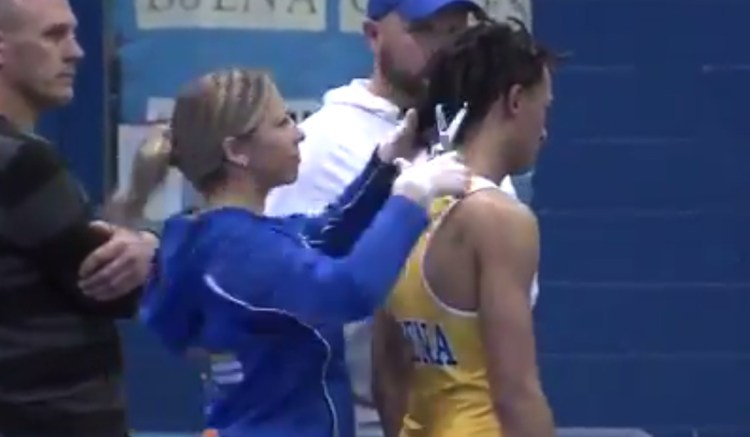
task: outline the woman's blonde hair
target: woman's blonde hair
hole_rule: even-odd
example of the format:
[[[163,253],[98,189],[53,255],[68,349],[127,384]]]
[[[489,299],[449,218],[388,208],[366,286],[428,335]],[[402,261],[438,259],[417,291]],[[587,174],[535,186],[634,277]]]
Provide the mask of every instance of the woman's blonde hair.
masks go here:
[[[222,146],[227,138],[247,136],[256,129],[261,120],[269,99],[278,95],[275,85],[269,76],[263,71],[237,68],[212,72],[189,84],[177,97],[171,123],[172,162],[197,189],[204,189],[208,185],[218,182],[223,176],[225,152]]]
[[[151,169],[148,177],[133,173],[131,189],[137,190],[131,197],[146,200],[164,180],[169,165],[175,165],[198,191],[206,191],[222,181],[225,176],[225,153],[223,144],[226,139],[250,135],[258,127],[269,100],[279,95],[274,82],[267,73],[259,70],[232,68],[209,73],[189,83],[177,96],[170,126],[165,136],[159,140],[161,153],[141,153],[135,158],[149,161],[132,167]],[[143,147],[147,147],[152,141],[144,143]]]

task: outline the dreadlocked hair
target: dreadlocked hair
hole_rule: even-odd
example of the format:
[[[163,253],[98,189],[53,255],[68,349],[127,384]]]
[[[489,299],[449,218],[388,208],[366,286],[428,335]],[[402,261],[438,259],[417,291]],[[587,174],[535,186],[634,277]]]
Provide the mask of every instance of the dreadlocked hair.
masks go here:
[[[467,128],[482,120],[498,98],[507,94],[513,86],[532,87],[542,81],[545,68],[553,65],[561,58],[535,42],[522,21],[512,18],[502,23],[487,18],[468,28],[458,35],[451,43],[437,51],[425,67],[426,91],[417,107],[420,131],[425,139],[433,138],[435,133],[435,106],[442,103],[444,113],[450,122],[465,103],[467,110],[466,116],[455,138],[455,142],[460,144]]]

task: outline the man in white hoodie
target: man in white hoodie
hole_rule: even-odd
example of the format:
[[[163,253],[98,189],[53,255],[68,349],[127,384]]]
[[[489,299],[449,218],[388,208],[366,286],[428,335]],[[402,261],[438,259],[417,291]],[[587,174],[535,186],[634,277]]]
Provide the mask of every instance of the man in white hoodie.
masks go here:
[[[433,51],[454,34],[468,26],[470,13],[484,14],[476,4],[468,0],[369,0],[363,30],[374,56],[374,69],[369,79],[354,79],[350,84],[330,90],[324,95],[323,106],[300,125],[307,138],[300,144],[301,162],[298,179],[294,184],[277,189],[269,197],[266,212],[271,215],[315,212],[334,200],[364,167],[378,144],[394,129],[405,109],[415,104],[424,83],[420,73]],[[371,393],[371,319],[346,326],[347,360],[353,387],[357,425],[357,437],[382,437],[383,433]],[[500,188],[516,196],[511,181],[507,178]]]

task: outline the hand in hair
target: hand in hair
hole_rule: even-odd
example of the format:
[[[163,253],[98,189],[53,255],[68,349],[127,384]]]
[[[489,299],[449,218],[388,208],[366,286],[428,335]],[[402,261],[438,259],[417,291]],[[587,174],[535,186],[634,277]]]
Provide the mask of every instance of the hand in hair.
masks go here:
[[[406,113],[404,118],[400,123],[398,127],[391,132],[386,140],[378,146],[377,153],[382,162],[392,163],[397,159],[404,159],[411,161],[417,154],[419,150],[416,145],[417,137],[417,112],[413,109],[409,109]]]

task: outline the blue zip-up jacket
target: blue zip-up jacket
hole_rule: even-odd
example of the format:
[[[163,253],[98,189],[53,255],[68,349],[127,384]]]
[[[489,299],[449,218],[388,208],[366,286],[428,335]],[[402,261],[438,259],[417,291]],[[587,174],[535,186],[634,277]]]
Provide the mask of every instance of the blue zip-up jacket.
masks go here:
[[[212,391],[207,413],[209,427],[219,430],[221,436],[286,437],[354,437],[351,391],[344,359],[343,324],[369,316],[384,302],[412,248],[429,221],[425,209],[402,196],[389,196],[396,169],[374,158],[340,198],[319,217],[297,216],[270,218],[235,208],[218,209],[195,216],[183,215],[170,218],[165,225],[154,272],[147,286],[141,306],[141,318],[169,349],[180,354],[194,348],[210,354],[210,384]]]

